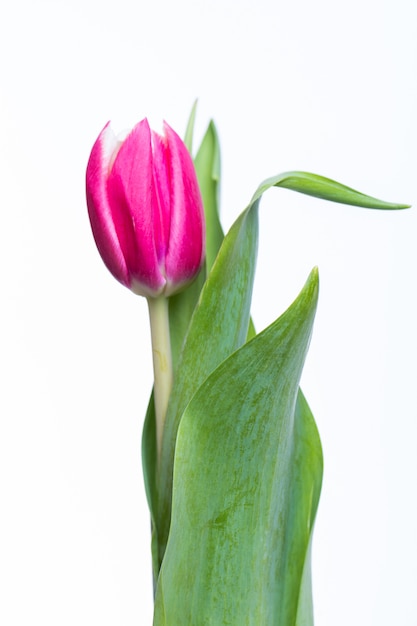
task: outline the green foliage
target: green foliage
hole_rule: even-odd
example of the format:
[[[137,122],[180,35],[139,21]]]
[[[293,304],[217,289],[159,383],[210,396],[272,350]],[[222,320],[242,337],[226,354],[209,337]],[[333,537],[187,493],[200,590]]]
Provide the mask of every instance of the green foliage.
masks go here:
[[[252,201],[259,199],[266,190],[273,186],[286,188],[304,194],[334,202],[366,208],[388,210],[397,210],[409,208],[409,205],[403,204],[389,203],[366,195],[342,184],[330,179],[311,173],[296,171],[287,172],[265,180],[258,188],[253,197]]]
[[[166,417],[160,462],[157,468],[153,398],[149,404],[143,432],[143,462],[146,490],[152,518],[152,550],[156,596],[154,626],[223,626],[313,626],[311,586],[311,540],[322,480],[322,451],[314,418],[298,385],[312,329],[318,294],[318,273],[314,269],[295,303],[267,329],[257,335],[250,317],[250,309],[258,240],[258,206],[263,193],[272,187],[282,187],[330,201],[378,209],[403,209],[406,205],[388,203],[372,198],[327,178],[303,172],[289,172],[265,180],[224,238],[219,219],[220,152],[216,128],[211,121],[194,159],[206,215],[207,262],[196,281],[183,292],[170,299],[170,323],[174,368],[174,382]],[[186,134],[186,143],[191,152],[196,108],[194,104]]]
[[[197,99],[193,104],[187,124],[186,129],[184,136],[184,142],[190,154],[192,154],[193,148],[193,138],[195,121],[197,108]]]
[[[159,573],[158,543],[156,518],[157,492],[156,484],[157,474],[157,457],[156,434],[156,426],[154,400],[154,396],[152,391],[148,405],[144,423],[142,439],[142,463],[144,478],[145,489],[151,516],[151,527],[152,537],[151,542],[152,562],[154,587]]]
[[[167,413],[163,438],[161,462],[158,487],[158,534],[160,542],[160,556],[162,560],[169,531],[172,489],[172,473],[177,431],[184,410],[194,394],[210,373],[232,352],[245,343],[248,332],[250,309],[257,243],[257,203],[237,220],[224,240],[217,259],[204,286],[190,324],[176,373]]]
[[[173,356],[174,370],[181,350],[188,326],[204,281],[216,257],[224,237],[219,218],[220,149],[217,132],[213,121],[211,121],[204,136],[195,158],[195,165],[205,213],[206,231],[206,259],[204,267],[195,281],[189,288],[170,299],[170,323],[171,345]],[[191,113],[186,132],[186,144],[191,153],[193,137],[196,108],[196,102]]]
[[[217,131],[214,122],[210,121],[208,127],[195,158],[195,165],[200,188],[202,194],[206,221],[206,267],[208,273],[213,264],[224,237],[223,231],[219,219],[220,163],[220,149]]]
[[[302,577],[321,479],[320,445],[317,436],[312,442],[308,435],[311,424],[305,411],[294,412],[298,389],[298,384],[311,333],[318,293],[317,271],[313,272],[300,296],[281,318],[229,357],[204,381],[183,414],[177,437],[174,472],[172,522],[170,536],[157,587],[155,623],[170,626],[178,624],[238,624],[254,626],[272,624],[295,625]]]

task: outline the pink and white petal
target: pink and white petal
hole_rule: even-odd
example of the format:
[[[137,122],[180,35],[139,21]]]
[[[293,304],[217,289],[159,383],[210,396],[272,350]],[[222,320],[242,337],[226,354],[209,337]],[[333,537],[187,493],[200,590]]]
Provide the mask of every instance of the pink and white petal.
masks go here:
[[[153,177],[151,134],[146,118],[134,127],[122,144],[111,169],[107,184],[107,189],[113,220],[123,255],[126,261],[131,280],[138,285],[145,285],[153,295],[160,294],[165,284],[165,278],[160,269],[158,261],[154,237],[154,221],[159,212]]]
[[[94,238],[100,254],[106,266],[116,279],[126,286],[129,286],[129,275],[125,259],[121,249],[112,217],[112,213],[107,194],[107,180],[110,163],[118,146],[117,140],[108,122],[101,132],[92,149],[86,170],[86,191],[88,212]]]
[[[166,274],[168,283],[174,288],[175,284],[185,283],[194,277],[201,267],[205,254],[205,225],[203,205],[194,165],[188,151],[180,137],[167,124],[163,123],[168,146],[170,171],[171,191],[171,224],[169,245],[166,257]]]
[[[159,263],[165,266],[165,258],[168,246],[170,230],[171,214],[170,204],[171,200],[169,170],[168,154],[166,138],[151,130],[151,137],[153,160],[153,164],[154,180],[159,211],[154,220],[155,241],[157,256]]]

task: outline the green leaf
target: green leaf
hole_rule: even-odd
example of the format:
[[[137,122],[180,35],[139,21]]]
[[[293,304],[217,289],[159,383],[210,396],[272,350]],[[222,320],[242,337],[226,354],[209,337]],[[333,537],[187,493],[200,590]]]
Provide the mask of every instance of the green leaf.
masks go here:
[[[197,106],[197,98],[193,104],[188,121],[184,137],[184,142],[187,148],[192,156],[193,142],[193,137],[195,121]]]
[[[247,341],[249,341],[255,337],[256,335],[256,330],[252,318],[250,318],[249,323],[248,333],[247,337]]]
[[[202,193],[206,216],[206,239],[209,250],[209,262],[205,264],[211,266],[224,237],[218,216],[218,189],[220,178],[220,149],[215,125],[212,121],[208,127],[197,154],[196,161],[196,168]],[[175,372],[192,315],[206,277],[206,267],[204,267],[194,282],[180,293],[170,298],[169,305],[170,332],[173,367]],[[152,545],[154,576],[155,578],[159,568],[157,544],[156,504],[157,500],[156,485],[156,461],[155,416],[153,398],[151,396],[143,428],[142,443],[142,461],[145,485],[152,521]],[[192,108],[188,122],[184,140],[188,150],[192,152],[193,137],[197,105],[197,99]]]
[[[203,201],[206,225],[206,257],[205,266],[195,281],[184,291],[171,298],[169,307],[171,343],[174,367],[175,371],[179,355],[182,349],[184,338],[188,329],[189,323],[207,274],[211,268],[223,240],[224,236],[219,219],[219,193],[220,171],[220,149],[217,132],[214,124],[211,120],[195,158],[195,166]],[[196,100],[192,109],[186,131],[186,146],[191,150],[197,102]]]
[[[183,291],[170,299],[169,308],[171,344],[174,371],[183,346],[183,342],[188,329],[189,323],[207,274],[224,238],[218,215],[218,187],[220,179],[220,150],[217,133],[213,122],[210,122],[195,159],[195,166],[204,205],[206,228],[206,257],[205,266],[201,271],[196,280]],[[188,122],[184,140],[190,152],[192,151],[193,136],[197,104],[197,99],[192,108]]]
[[[321,449],[309,414],[301,399],[295,411],[299,380],[310,338],[319,289],[317,271],[313,271],[301,294],[289,309],[272,325],[234,353],[206,379],[185,410],[178,432],[174,470],[172,523],[167,547],[157,585],[154,626],[202,625],[295,626],[300,599],[304,606],[308,598],[308,578],[303,575],[308,563],[308,549],[321,481]]]
[[[260,200],[263,193],[272,186],[285,188],[329,201],[373,209],[394,210],[409,208],[409,205],[386,202],[369,196],[328,178],[307,172],[294,171],[283,173],[265,180],[257,189],[250,203]],[[220,151],[217,133],[214,123],[211,121],[196,157],[195,162],[205,208],[207,227],[207,268],[210,269],[223,239],[223,232],[219,220],[218,201],[220,170]],[[180,348],[192,312],[204,279],[201,278],[193,296],[178,294],[179,305],[175,300],[175,317],[171,326],[173,331],[174,351],[177,337]],[[195,106],[189,121],[194,124]],[[187,310],[187,316],[182,312]],[[182,300],[188,301],[185,305]]]
[[[217,131],[214,122],[210,121],[202,142],[195,158],[195,165],[200,188],[202,195],[205,213],[206,223],[206,263],[207,272],[208,274],[213,264],[224,237],[223,231],[219,219],[219,196],[220,174],[220,149]]]
[[[175,372],[177,368],[178,360],[182,350],[185,337],[188,331],[189,325],[205,279],[205,271],[203,267],[199,274],[193,282],[183,291],[173,296],[169,300],[169,315],[170,333],[173,370]]]
[[[182,293],[170,300],[170,322],[175,369],[177,373],[167,416],[160,476],[157,520],[159,540],[159,560],[163,557],[169,530],[172,489],[172,475],[176,436],[183,411],[195,392],[212,370],[234,350],[244,343],[241,332],[246,326],[252,288],[257,233],[254,238],[247,228],[252,207],[256,208],[263,193],[272,186],[281,186],[307,194],[329,200],[373,208],[403,208],[407,206],[388,203],[372,198],[329,179],[304,172],[288,172],[266,180],[257,189],[248,208],[237,221],[224,242],[219,257],[201,295],[199,307],[195,307],[205,275],[202,271],[195,283]],[[208,268],[213,262],[223,238],[218,212],[219,148],[214,124],[210,123],[196,159],[207,215],[207,235],[209,254]],[[201,337],[211,337],[207,346],[201,346]],[[254,330],[252,325],[247,331],[249,340],[253,335]],[[147,467],[148,474],[157,470],[153,467]]]
[[[310,409],[301,389],[299,389],[296,404],[294,426],[294,453],[292,470],[292,489],[288,517],[291,528],[298,529],[294,536],[290,561],[300,563],[298,571],[291,570],[292,575],[293,589],[297,588],[303,556],[304,560],[298,599],[296,626],[313,626],[313,612],[311,570],[311,554],[312,532],[319,501],[322,482],[323,468],[323,458],[321,444],[316,424]],[[290,602],[296,602],[294,597]]]
[[[374,209],[380,209],[395,210],[409,208],[409,205],[401,204],[389,203],[366,195],[330,179],[314,174],[306,172],[294,171],[280,174],[277,176],[267,179],[259,186],[252,199],[254,201],[262,196],[263,193],[272,186],[282,187],[296,191],[305,194],[334,202]]]
[[[184,409],[194,394],[213,369],[232,352],[245,343],[248,332],[252,291],[254,277],[258,237],[258,202],[254,202],[246,211],[241,214],[224,239],[221,249],[204,286],[197,306],[193,315],[181,354],[168,407],[164,431],[158,487],[158,534],[160,545],[160,559],[162,559],[169,531],[172,488],[172,471],[177,431]]]
[[[156,520],[157,505],[156,476],[157,461],[156,430],[154,396],[152,391],[150,398],[144,423],[142,437],[142,461],[145,489],[146,494],[151,516],[151,526],[152,536],[151,545],[154,588],[159,571],[158,550],[158,544]]]

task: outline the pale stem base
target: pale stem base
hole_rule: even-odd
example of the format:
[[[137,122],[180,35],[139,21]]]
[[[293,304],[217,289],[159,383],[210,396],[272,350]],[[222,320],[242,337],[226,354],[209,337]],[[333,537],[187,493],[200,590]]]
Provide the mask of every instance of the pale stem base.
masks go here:
[[[172,386],[172,363],[169,324],[168,299],[164,297],[148,298],[149,316],[150,320],[154,378],[154,397],[156,421],[156,431],[157,453],[158,465],[160,461],[162,445],[162,439],[168,402]]]

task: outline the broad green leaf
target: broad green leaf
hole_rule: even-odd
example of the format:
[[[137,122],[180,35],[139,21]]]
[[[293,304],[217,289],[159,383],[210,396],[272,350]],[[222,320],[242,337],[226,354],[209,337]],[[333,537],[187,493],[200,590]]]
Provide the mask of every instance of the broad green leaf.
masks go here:
[[[200,299],[192,317],[177,369],[166,417],[158,485],[158,535],[160,543],[160,557],[162,561],[169,530],[172,487],[172,471],[177,431],[183,411],[194,394],[213,369],[232,352],[245,343],[248,331],[251,300],[258,240],[258,202],[254,202],[236,221],[225,238],[218,255],[201,293]]]
[[[177,431],[183,411],[196,390],[215,367],[243,343],[241,333],[246,323],[253,278],[255,239],[247,235],[237,237],[237,229],[244,225],[252,209],[256,207],[263,193],[272,186],[284,187],[328,200],[372,208],[393,209],[403,208],[407,206],[388,203],[372,198],[327,178],[303,172],[288,172],[264,181],[256,191],[242,221],[238,220],[229,234],[232,239],[223,244],[223,248],[202,293],[199,307],[194,308],[205,276],[202,271],[197,282],[190,286],[186,291],[170,300],[170,322],[176,378],[167,417],[159,482],[158,513],[157,517],[160,545],[160,560],[163,555],[169,530],[172,489],[172,469]],[[223,237],[218,215],[218,205],[219,151],[216,130],[211,122],[196,158],[207,216],[207,237],[210,250],[208,268],[215,257]],[[201,346],[201,337],[211,337],[207,345]],[[250,326],[247,338],[253,337],[254,328]],[[245,272],[251,275],[250,281],[245,283]],[[252,246],[250,253],[245,252],[245,245]],[[189,322],[194,311],[194,322]],[[148,467],[148,473],[156,469]],[[181,363],[177,371],[177,362]]]
[[[252,199],[254,201],[262,196],[265,191],[273,186],[281,187],[289,189],[305,194],[334,202],[374,209],[378,209],[395,210],[409,208],[409,205],[401,204],[389,203],[366,195],[330,179],[314,174],[306,172],[294,171],[280,174],[277,176],[267,179],[259,186]]]
[[[300,446],[300,453],[299,455],[300,463],[294,466],[299,469],[299,474],[301,477],[303,468],[302,461],[315,460],[315,465],[308,463],[306,467],[306,475],[297,483],[305,486],[307,490],[309,487],[309,481],[313,480],[315,489],[315,497],[312,505],[316,511],[319,499],[319,483],[321,484],[320,478],[322,474],[322,457],[320,440],[313,416],[302,392],[300,387],[297,398],[295,424],[299,430],[298,436],[301,440],[294,440],[305,444]],[[311,533],[309,546],[304,565],[297,614],[297,626],[313,626],[313,613],[311,575],[311,545],[312,535]],[[251,318],[248,334],[248,341],[257,335],[252,319]],[[308,447],[307,454],[302,448]],[[305,430],[304,437],[302,431],[303,427]]]
[[[313,520],[318,507],[323,467],[321,444],[315,421],[301,388],[299,387],[295,412],[295,443],[299,448],[298,458],[294,465],[295,475],[294,480],[296,487],[293,491],[293,502],[302,503],[306,500],[301,496],[297,502],[297,494],[300,488],[309,490],[312,483],[313,496],[311,503],[311,520]],[[311,571],[311,547],[312,533],[304,564],[298,604],[296,626],[313,626],[313,613]],[[251,319],[248,334],[248,341],[256,336],[256,330]],[[308,511],[303,511],[300,516],[304,519]]]
[[[295,626],[301,592],[307,598],[308,584],[303,591],[303,576],[321,480],[321,450],[306,409],[295,410],[300,375],[309,343],[317,301],[318,287],[317,271],[313,271],[301,294],[289,309],[272,325],[243,346],[217,367],[201,386],[185,410],[179,427],[175,457],[171,530],[157,585],[154,626],[202,625]]]
[[[205,213],[206,223],[206,262],[207,274],[210,271],[224,237],[223,231],[219,219],[219,196],[220,174],[220,149],[217,131],[214,123],[212,120],[209,124],[199,149],[195,158],[195,165],[200,188],[202,195]]]

